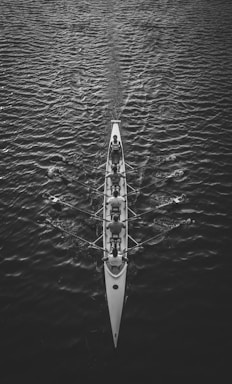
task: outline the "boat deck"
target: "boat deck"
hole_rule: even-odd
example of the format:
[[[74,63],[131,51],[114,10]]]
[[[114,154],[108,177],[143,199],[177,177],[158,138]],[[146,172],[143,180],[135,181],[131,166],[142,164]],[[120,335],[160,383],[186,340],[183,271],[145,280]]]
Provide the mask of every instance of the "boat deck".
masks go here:
[[[114,344],[115,348],[117,347],[118,338],[122,313],[124,303],[126,280],[127,266],[127,262],[122,262],[121,267],[112,266],[108,261],[104,261],[104,270],[107,300]],[[120,178],[118,191],[120,196],[124,197],[125,201],[121,203],[119,220],[125,224],[125,228],[122,229],[118,236],[117,243],[117,248],[122,252],[125,257],[127,256],[128,242],[128,223],[127,188],[124,157],[122,143],[119,128],[118,121],[113,121],[112,131],[111,133],[110,142],[111,144],[114,135],[116,135],[121,144],[121,155],[120,159],[117,159],[117,172],[125,176]],[[103,214],[103,245],[105,258],[107,258],[115,243],[115,240],[112,245],[112,234],[109,228],[107,230],[107,226],[112,220],[111,204],[106,204],[109,198],[113,196],[114,187],[112,184],[111,178],[106,176],[112,173],[112,165],[116,163],[114,158],[112,163],[110,151],[110,144],[107,158],[104,191]]]
[[[124,252],[124,256],[127,256],[128,240],[128,225],[127,221],[128,217],[127,198],[127,187],[125,169],[124,155],[122,150],[122,154],[120,159],[118,163],[117,162],[118,173],[121,173],[125,177],[121,177],[120,179],[118,191],[120,196],[123,196],[125,200],[121,205],[119,217],[119,221],[124,222],[125,226],[122,230],[117,241],[119,251]],[[108,257],[108,253],[112,248],[113,243],[111,230],[106,228],[110,221],[112,221],[113,215],[110,205],[106,205],[107,200],[112,196],[114,189],[110,177],[105,177],[104,200],[103,218],[104,220],[103,229],[104,233],[103,240],[103,248],[107,250],[104,255]],[[117,124],[113,124],[111,135],[110,142],[113,140],[113,136],[116,135],[121,143],[121,148],[122,146],[120,132]],[[106,176],[112,173],[112,168],[113,164],[110,155],[110,146],[109,148],[107,161],[106,168]],[[115,268],[110,268],[112,272],[116,270]],[[106,264],[109,266],[109,263]]]

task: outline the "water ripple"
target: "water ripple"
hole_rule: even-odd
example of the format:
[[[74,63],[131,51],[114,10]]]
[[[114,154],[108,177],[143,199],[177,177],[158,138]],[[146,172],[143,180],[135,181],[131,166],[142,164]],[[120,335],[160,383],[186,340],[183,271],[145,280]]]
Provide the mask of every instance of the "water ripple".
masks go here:
[[[95,170],[95,166],[104,163],[110,134],[110,119],[121,118],[126,161],[140,171],[128,174],[129,184],[142,188],[140,196],[130,198],[131,207],[139,213],[154,206],[157,199],[186,194],[183,204],[169,206],[134,223],[130,228],[131,236],[142,239],[155,234],[154,218],[180,222],[189,218],[196,222],[171,231],[161,243],[146,246],[132,255],[128,275],[128,297],[122,326],[121,343],[126,347],[120,358],[125,363],[127,355],[138,361],[130,346],[151,348],[155,355],[154,345],[166,355],[165,359],[159,354],[159,366],[166,365],[172,373],[192,350],[192,332],[195,336],[195,348],[211,356],[212,364],[216,359],[208,349],[204,324],[210,324],[215,335],[215,327],[229,331],[230,323],[210,314],[226,313],[226,299],[231,291],[228,273],[231,269],[230,253],[231,243],[231,186],[232,153],[231,108],[232,76],[231,68],[232,52],[231,44],[232,34],[231,5],[229,1],[158,1],[88,1],[2,0],[0,7],[1,32],[0,47],[1,62],[0,99],[1,126],[0,141],[0,211],[2,220],[0,245],[2,324],[7,336],[2,338],[6,359],[12,359],[11,350],[19,363],[32,352],[40,354],[63,350],[80,356],[79,369],[94,369],[105,361],[105,370],[114,368],[109,356],[110,330],[105,328],[108,321],[100,259],[101,255],[46,225],[46,219],[60,222],[83,237],[94,240],[102,228],[83,214],[68,208],[57,211],[43,198],[45,192],[60,196],[76,206],[91,211],[101,208],[101,199],[86,189],[79,181],[99,186],[104,180],[104,168]],[[48,171],[52,165],[58,167],[65,177],[50,178]],[[191,371],[205,373],[198,360],[192,363]],[[183,170],[183,177],[156,177],[171,174],[176,170]],[[173,349],[177,352],[175,369],[169,354]],[[218,350],[223,350],[223,335],[218,340]],[[143,363],[149,373],[150,356]],[[127,373],[132,371],[129,364],[124,364]],[[73,159],[73,165],[64,159]],[[175,334],[180,337],[175,344]],[[175,154],[172,161],[166,160]]]

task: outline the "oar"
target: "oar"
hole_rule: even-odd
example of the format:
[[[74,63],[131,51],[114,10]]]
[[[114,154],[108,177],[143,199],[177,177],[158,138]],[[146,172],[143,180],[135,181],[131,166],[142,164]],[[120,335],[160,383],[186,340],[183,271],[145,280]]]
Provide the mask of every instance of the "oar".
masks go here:
[[[66,230],[58,225],[54,225],[51,221],[47,219],[47,222],[52,226],[57,229],[58,229],[63,232],[67,233],[68,235],[72,236],[77,239],[81,241],[86,242],[90,246],[97,249],[105,251],[105,249],[97,245],[93,242],[88,241],[88,240],[81,237],[71,232]]]
[[[104,196],[104,194],[99,191],[99,188],[97,188],[90,186],[87,184],[83,182],[72,177],[71,178],[67,178],[63,173],[64,172],[60,173],[59,172],[59,176],[62,180],[62,178],[67,181],[70,182],[74,182],[83,186],[86,188],[93,190],[93,191],[102,196]]]
[[[80,161],[81,161],[81,157],[79,155],[78,159],[73,160],[66,158],[60,160],[63,161],[63,162],[68,164],[69,165],[77,167],[75,166],[77,166],[77,162]],[[83,167],[88,168],[90,170],[95,169],[99,169],[103,167],[104,165],[105,167],[106,162],[104,162],[104,163],[98,166],[94,166],[94,165],[92,166],[80,164],[81,165],[83,165]],[[76,155],[75,153],[74,156]]]
[[[151,183],[151,184],[140,187],[139,187],[132,192],[128,193],[128,196],[141,191],[141,190],[151,187],[155,185],[155,181]]]
[[[156,183],[154,183],[141,187],[139,187],[136,189],[132,187],[132,191],[127,194],[128,195],[124,195],[124,196],[128,196],[138,193],[142,192],[140,191],[146,188],[148,188],[154,185]]]
[[[136,170],[134,167],[129,164],[125,162],[125,165],[129,167],[130,169],[135,170]]]
[[[96,188],[88,185],[88,184],[85,183],[80,181],[80,180],[73,179],[71,180],[85,187],[86,188],[93,190],[93,191],[102,196],[106,196]]]
[[[155,236],[148,239],[142,242],[138,243],[134,246],[127,249],[127,251],[131,251],[133,249],[138,248],[144,244],[150,241],[161,238],[163,236],[167,233],[173,230],[174,229],[178,228],[180,225],[187,224],[195,223],[195,221],[190,219],[184,220],[183,220],[179,223],[174,226],[174,227],[167,229],[160,234],[156,235]],[[136,242],[132,237],[132,239],[136,244]]]
[[[163,234],[156,235],[142,242],[138,243],[134,246],[127,249],[127,251],[130,251],[136,248],[138,248],[142,246],[144,244],[148,242],[156,239],[158,240],[158,239],[163,237],[166,233],[170,231],[171,230],[167,230],[162,233]]]
[[[136,192],[136,189],[129,184],[127,182],[127,186],[134,192]]]
[[[145,165],[142,165],[142,166],[134,168],[133,169],[130,165],[131,170],[127,171],[127,174],[134,173],[132,172],[137,172],[138,170],[146,168],[146,169],[149,168]],[[128,165],[127,162],[126,165]]]
[[[151,209],[147,211],[140,214],[136,214],[136,216],[134,216],[123,221],[123,222],[128,221],[128,222],[131,221],[138,219],[137,218],[149,213],[154,212],[159,209],[174,203],[178,203],[177,204],[179,203],[174,200],[178,198],[173,198],[173,199],[165,203],[161,204],[153,209]]]
[[[139,192],[140,192],[138,188],[137,190],[135,190],[126,194],[123,195],[123,197],[126,197],[127,195],[127,197],[138,193]]]
[[[48,198],[55,203],[59,203],[69,207],[80,212],[84,213],[89,215],[97,220],[101,221],[105,221],[107,222],[110,221],[102,218],[101,218],[94,213],[88,211],[74,206],[71,204],[67,203],[63,201],[59,198],[56,197],[52,195],[49,195]]]

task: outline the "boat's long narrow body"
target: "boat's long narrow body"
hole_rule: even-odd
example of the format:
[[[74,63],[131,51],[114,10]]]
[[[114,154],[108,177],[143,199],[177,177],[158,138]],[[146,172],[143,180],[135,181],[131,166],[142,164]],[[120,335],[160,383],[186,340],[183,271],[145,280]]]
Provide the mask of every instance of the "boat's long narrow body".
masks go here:
[[[121,137],[119,126],[120,121],[114,120],[112,122],[112,128],[106,164],[106,168],[104,192],[103,215],[103,247],[106,251],[104,256],[107,257],[111,249],[111,243],[112,235],[109,228],[107,229],[108,220],[112,220],[111,206],[106,204],[108,199],[112,196],[112,185],[111,178],[107,177],[112,171],[113,162],[112,164],[110,149],[110,145],[113,140],[113,136],[116,135],[121,145],[121,155],[117,164],[118,172],[125,176],[120,178],[119,189],[120,196],[123,196],[125,200],[120,207],[120,221],[124,222],[125,226],[119,235],[120,250],[124,251],[123,255],[127,257],[128,241],[128,221],[127,190],[125,162]],[[124,303],[126,279],[127,267],[127,263],[124,261],[120,267],[112,267],[107,260],[104,264],[104,270],[107,300],[114,344],[115,348],[117,345],[118,338],[123,307]]]

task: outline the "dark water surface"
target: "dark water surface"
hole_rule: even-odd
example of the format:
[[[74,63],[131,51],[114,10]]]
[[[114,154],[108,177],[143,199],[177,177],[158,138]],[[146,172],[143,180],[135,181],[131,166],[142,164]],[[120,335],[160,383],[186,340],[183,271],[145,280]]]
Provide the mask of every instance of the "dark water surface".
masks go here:
[[[1,114],[0,147],[0,241],[0,342],[1,356],[0,383],[84,383],[88,382],[153,383],[175,382],[210,383],[214,377],[223,384],[231,363],[232,310],[231,299],[231,256],[232,128],[232,4],[230,0],[52,0],[0,0],[0,109]],[[143,195],[130,198],[130,206],[138,212],[154,207],[156,198],[186,194],[183,204],[168,207],[155,214],[149,214],[130,225],[130,232],[137,240],[155,235],[154,219],[179,222],[191,218],[196,223],[181,226],[172,231],[157,245],[150,244],[131,254],[128,274],[127,299],[122,321],[118,350],[114,352],[107,309],[100,253],[88,248],[50,226],[46,218],[59,223],[93,241],[101,230],[93,219],[68,207],[58,212],[42,198],[45,192],[61,196],[71,203],[86,210],[95,210],[101,206],[101,198],[77,183],[46,176],[50,166],[58,166],[66,176],[97,186],[104,181],[104,167],[96,172],[85,168],[105,162],[111,118],[121,118],[125,156],[128,163],[142,168],[127,177],[131,185],[143,188]],[[181,168],[184,176],[168,180],[155,177],[157,172],[166,175]],[[174,154],[175,160],[157,165],[157,160]],[[61,156],[75,160],[75,166],[62,162]]]

